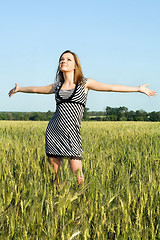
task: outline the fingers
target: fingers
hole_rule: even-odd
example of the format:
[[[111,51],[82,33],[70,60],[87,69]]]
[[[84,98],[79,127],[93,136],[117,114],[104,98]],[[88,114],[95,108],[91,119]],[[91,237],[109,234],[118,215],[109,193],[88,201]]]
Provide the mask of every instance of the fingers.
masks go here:
[[[9,91],[8,95],[9,95],[10,98],[16,91],[17,87],[17,83],[15,83],[15,87]]]
[[[150,95],[153,96],[155,96],[157,92],[153,91],[151,91]]]
[[[9,93],[8,94],[10,98],[12,95],[12,90],[11,89]]]
[[[151,90],[149,90],[149,92],[147,94],[149,97],[157,95],[156,94],[156,92]]]
[[[13,94],[14,92],[14,88],[13,90],[12,88],[8,94],[10,98]]]
[[[12,88],[8,94],[10,98],[14,93],[15,91],[15,88],[14,88],[13,89]]]

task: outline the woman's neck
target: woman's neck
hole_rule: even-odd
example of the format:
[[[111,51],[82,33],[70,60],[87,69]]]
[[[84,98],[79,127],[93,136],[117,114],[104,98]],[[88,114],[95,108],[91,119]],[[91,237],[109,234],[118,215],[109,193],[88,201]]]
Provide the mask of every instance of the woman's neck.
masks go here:
[[[63,72],[64,81],[63,86],[64,84],[67,88],[67,85],[69,87],[75,85],[74,82],[74,71],[72,72]]]

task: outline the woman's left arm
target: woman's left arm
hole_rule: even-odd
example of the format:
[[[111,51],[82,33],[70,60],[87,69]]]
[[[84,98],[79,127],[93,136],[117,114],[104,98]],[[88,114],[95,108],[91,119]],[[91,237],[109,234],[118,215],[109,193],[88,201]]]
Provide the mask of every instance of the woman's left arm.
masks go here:
[[[86,88],[89,90],[101,91],[105,91],[110,92],[108,91],[115,92],[138,92],[143,93],[150,97],[156,95],[156,92],[146,87],[150,84],[148,84],[142,85],[138,87],[130,87],[122,85],[107,84],[98,82],[92,79],[88,79],[86,84]]]

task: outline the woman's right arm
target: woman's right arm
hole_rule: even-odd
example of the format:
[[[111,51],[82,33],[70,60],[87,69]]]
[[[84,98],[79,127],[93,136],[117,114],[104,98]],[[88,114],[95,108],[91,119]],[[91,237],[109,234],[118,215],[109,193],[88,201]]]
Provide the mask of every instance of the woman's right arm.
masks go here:
[[[25,87],[21,87],[16,83],[14,88],[10,90],[8,94],[10,98],[13,94],[14,94],[18,92],[29,93],[45,94],[50,94],[54,93],[55,85],[55,83],[51,84],[47,86],[35,87],[37,86]]]

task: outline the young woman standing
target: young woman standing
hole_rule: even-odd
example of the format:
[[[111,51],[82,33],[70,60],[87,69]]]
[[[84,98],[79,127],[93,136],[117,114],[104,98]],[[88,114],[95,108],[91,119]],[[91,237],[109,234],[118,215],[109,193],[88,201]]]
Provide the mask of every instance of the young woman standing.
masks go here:
[[[30,93],[47,94],[51,94],[55,93],[56,107],[56,111],[54,114],[47,127],[46,134],[46,143],[45,147],[47,156],[49,157],[49,161],[52,165],[54,169],[55,173],[55,181],[57,181],[57,175],[63,158],[69,158],[69,161],[72,172],[75,173],[78,171],[78,184],[81,184],[84,180],[82,169],[82,146],[80,134],[80,125],[84,110],[87,98],[87,94],[89,90],[112,92],[138,92],[143,93],[150,97],[153,96],[157,93],[147,88],[148,84],[137,87],[131,87],[120,85],[114,85],[101,83],[89,78],[87,79],[83,76],[79,59],[78,59],[77,55],[69,50],[67,50],[60,56],[59,60],[59,64],[56,77],[57,81],[48,86],[36,87],[32,86],[30,87],[21,87],[16,84],[15,88],[11,89],[9,93],[9,97],[18,92]]]

